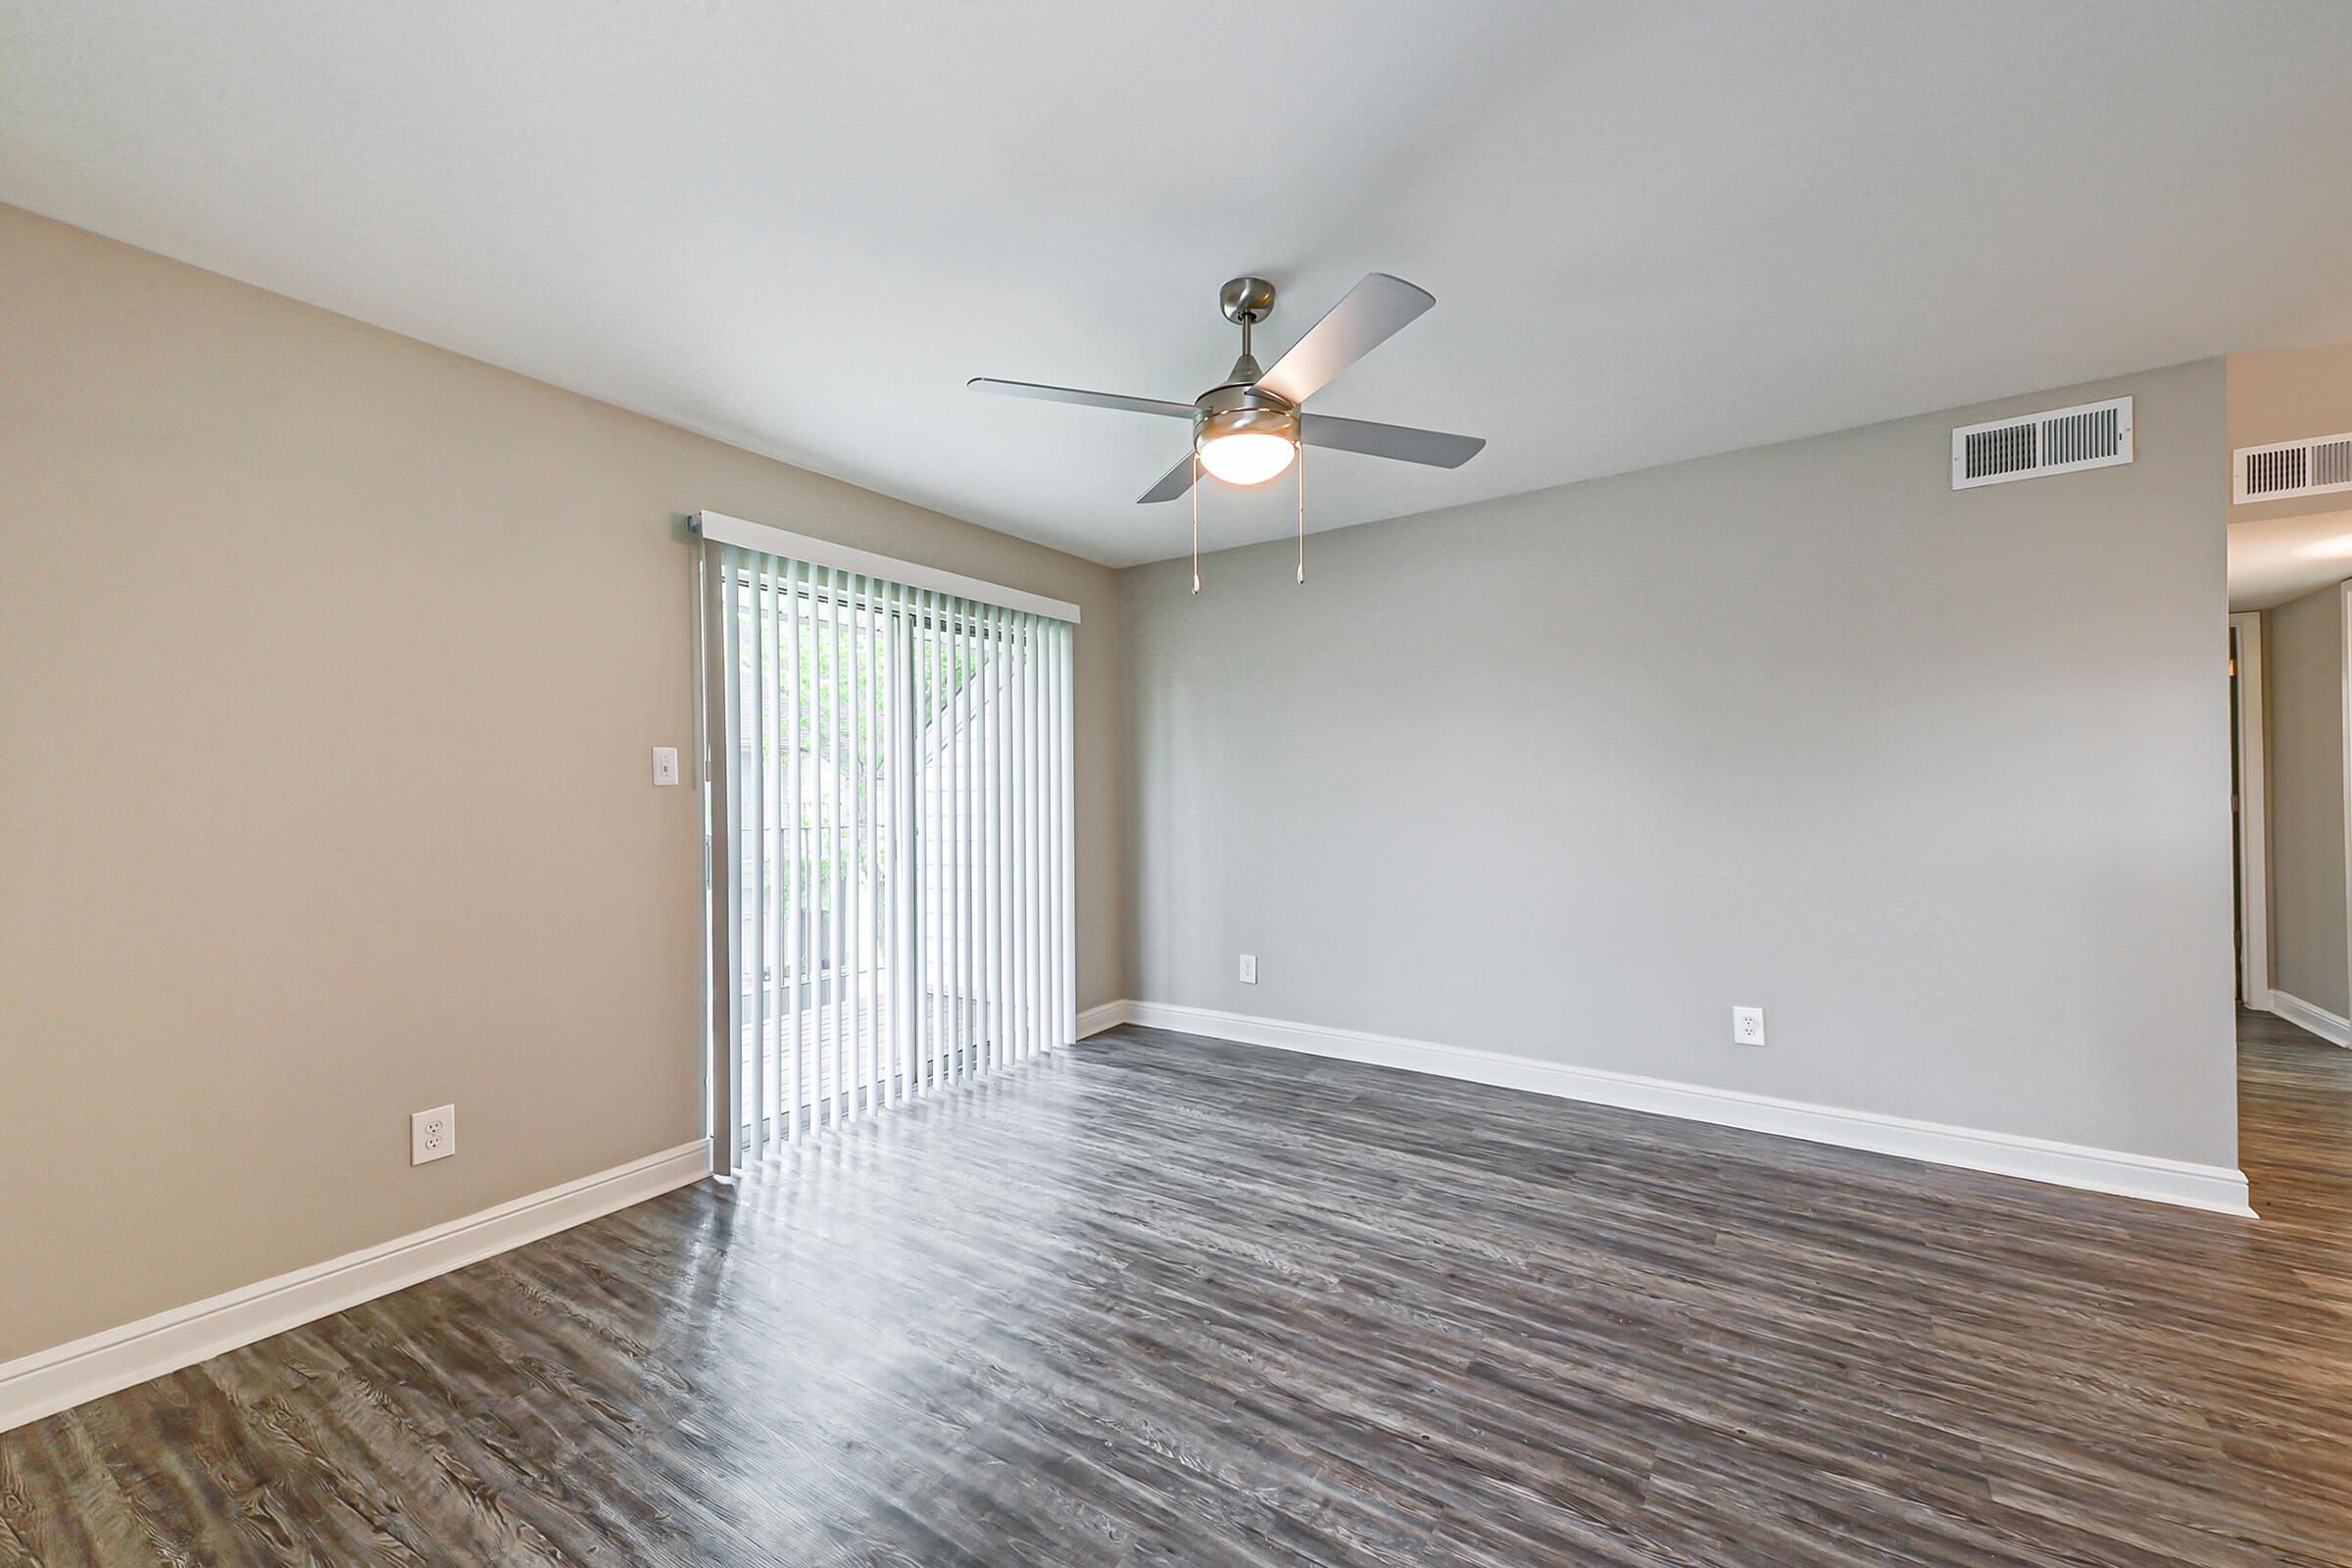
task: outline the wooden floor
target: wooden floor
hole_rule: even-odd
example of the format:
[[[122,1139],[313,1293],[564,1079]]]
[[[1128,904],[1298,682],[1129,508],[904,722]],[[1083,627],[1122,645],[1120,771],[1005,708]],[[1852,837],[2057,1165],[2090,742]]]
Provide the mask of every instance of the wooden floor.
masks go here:
[[[2265,1017],[2242,1027],[2244,1153],[2260,1224],[1309,1058],[1127,1029],[796,1152],[733,1191],[690,1189],[0,1439],[0,1560],[10,1563],[1102,1564],[2314,1564],[2352,1558],[2352,1056]]]

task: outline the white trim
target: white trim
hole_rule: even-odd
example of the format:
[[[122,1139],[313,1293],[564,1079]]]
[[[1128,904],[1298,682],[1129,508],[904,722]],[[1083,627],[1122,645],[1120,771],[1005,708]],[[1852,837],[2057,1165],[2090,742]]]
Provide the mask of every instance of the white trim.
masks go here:
[[[1084,1039],[1128,1021],[1127,1010],[1130,1004],[1122,1001],[1114,1001],[1085,1010],[1077,1015],[1075,1039]]]
[[[908,586],[1078,624],[1082,616],[1078,605],[747,520],[707,511],[694,514],[689,524],[703,538],[862,575],[874,576]]]
[[[2241,961],[2241,1000],[2253,1010],[2271,1011],[2268,877],[2270,847],[2267,819],[2267,734],[2262,615],[2258,612],[2231,614],[2229,621],[2236,634],[2236,775],[2233,782],[2238,808],[2233,815],[2238,841],[2239,888],[2239,925],[2243,935]]]
[[[1124,1021],[1265,1047],[1391,1067],[2048,1183],[2252,1218],[2246,1177],[2238,1170],[1997,1132],[1966,1128],[1552,1062],[1512,1054],[1165,1004],[1126,1002]]]
[[[708,1141],[699,1140],[442,1224],[0,1364],[0,1432],[183,1368],[701,1180],[710,1168]]]
[[[2352,909],[2352,578],[2339,583],[2339,657],[2338,679],[2341,708],[2342,754],[2340,759],[2341,817],[2345,850],[2343,891],[2346,909]],[[2352,921],[2347,921],[2346,974],[2352,976]]]
[[[2352,1021],[2335,1014],[2283,991],[2274,988],[2270,994],[2273,1005],[2271,1009],[2278,1016],[2338,1047],[2352,1047]]]

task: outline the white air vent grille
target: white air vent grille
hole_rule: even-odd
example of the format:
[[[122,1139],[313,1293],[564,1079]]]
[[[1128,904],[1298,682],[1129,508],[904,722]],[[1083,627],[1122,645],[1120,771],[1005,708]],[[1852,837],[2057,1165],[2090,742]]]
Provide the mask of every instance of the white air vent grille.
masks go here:
[[[2352,432],[2236,450],[2233,454],[2233,500],[2235,505],[2352,490]]]
[[[2132,459],[2132,398],[2128,397],[2072,407],[2010,419],[1955,428],[1952,434],[1952,486],[1959,489],[2131,463]]]

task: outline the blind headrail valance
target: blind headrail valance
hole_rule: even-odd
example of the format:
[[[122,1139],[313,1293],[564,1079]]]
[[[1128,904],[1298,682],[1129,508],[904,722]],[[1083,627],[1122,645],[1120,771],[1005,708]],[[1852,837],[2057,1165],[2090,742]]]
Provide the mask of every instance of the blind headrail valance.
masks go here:
[[[1082,619],[1078,605],[709,511],[694,514],[689,524],[703,539],[864,576],[878,577],[911,587],[1076,624]]]

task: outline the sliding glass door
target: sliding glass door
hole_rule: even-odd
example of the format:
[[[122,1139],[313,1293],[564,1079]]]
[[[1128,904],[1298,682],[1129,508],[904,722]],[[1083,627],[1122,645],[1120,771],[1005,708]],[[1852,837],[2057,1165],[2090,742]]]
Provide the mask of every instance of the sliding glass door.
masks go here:
[[[712,776],[714,883],[713,943],[723,993],[713,1025],[726,1031],[725,1084],[713,1084],[714,1128],[724,1168],[820,1129],[1066,1042],[1074,1031],[1070,808],[1071,626],[1057,619],[728,546],[710,545],[711,698],[725,741]]]

